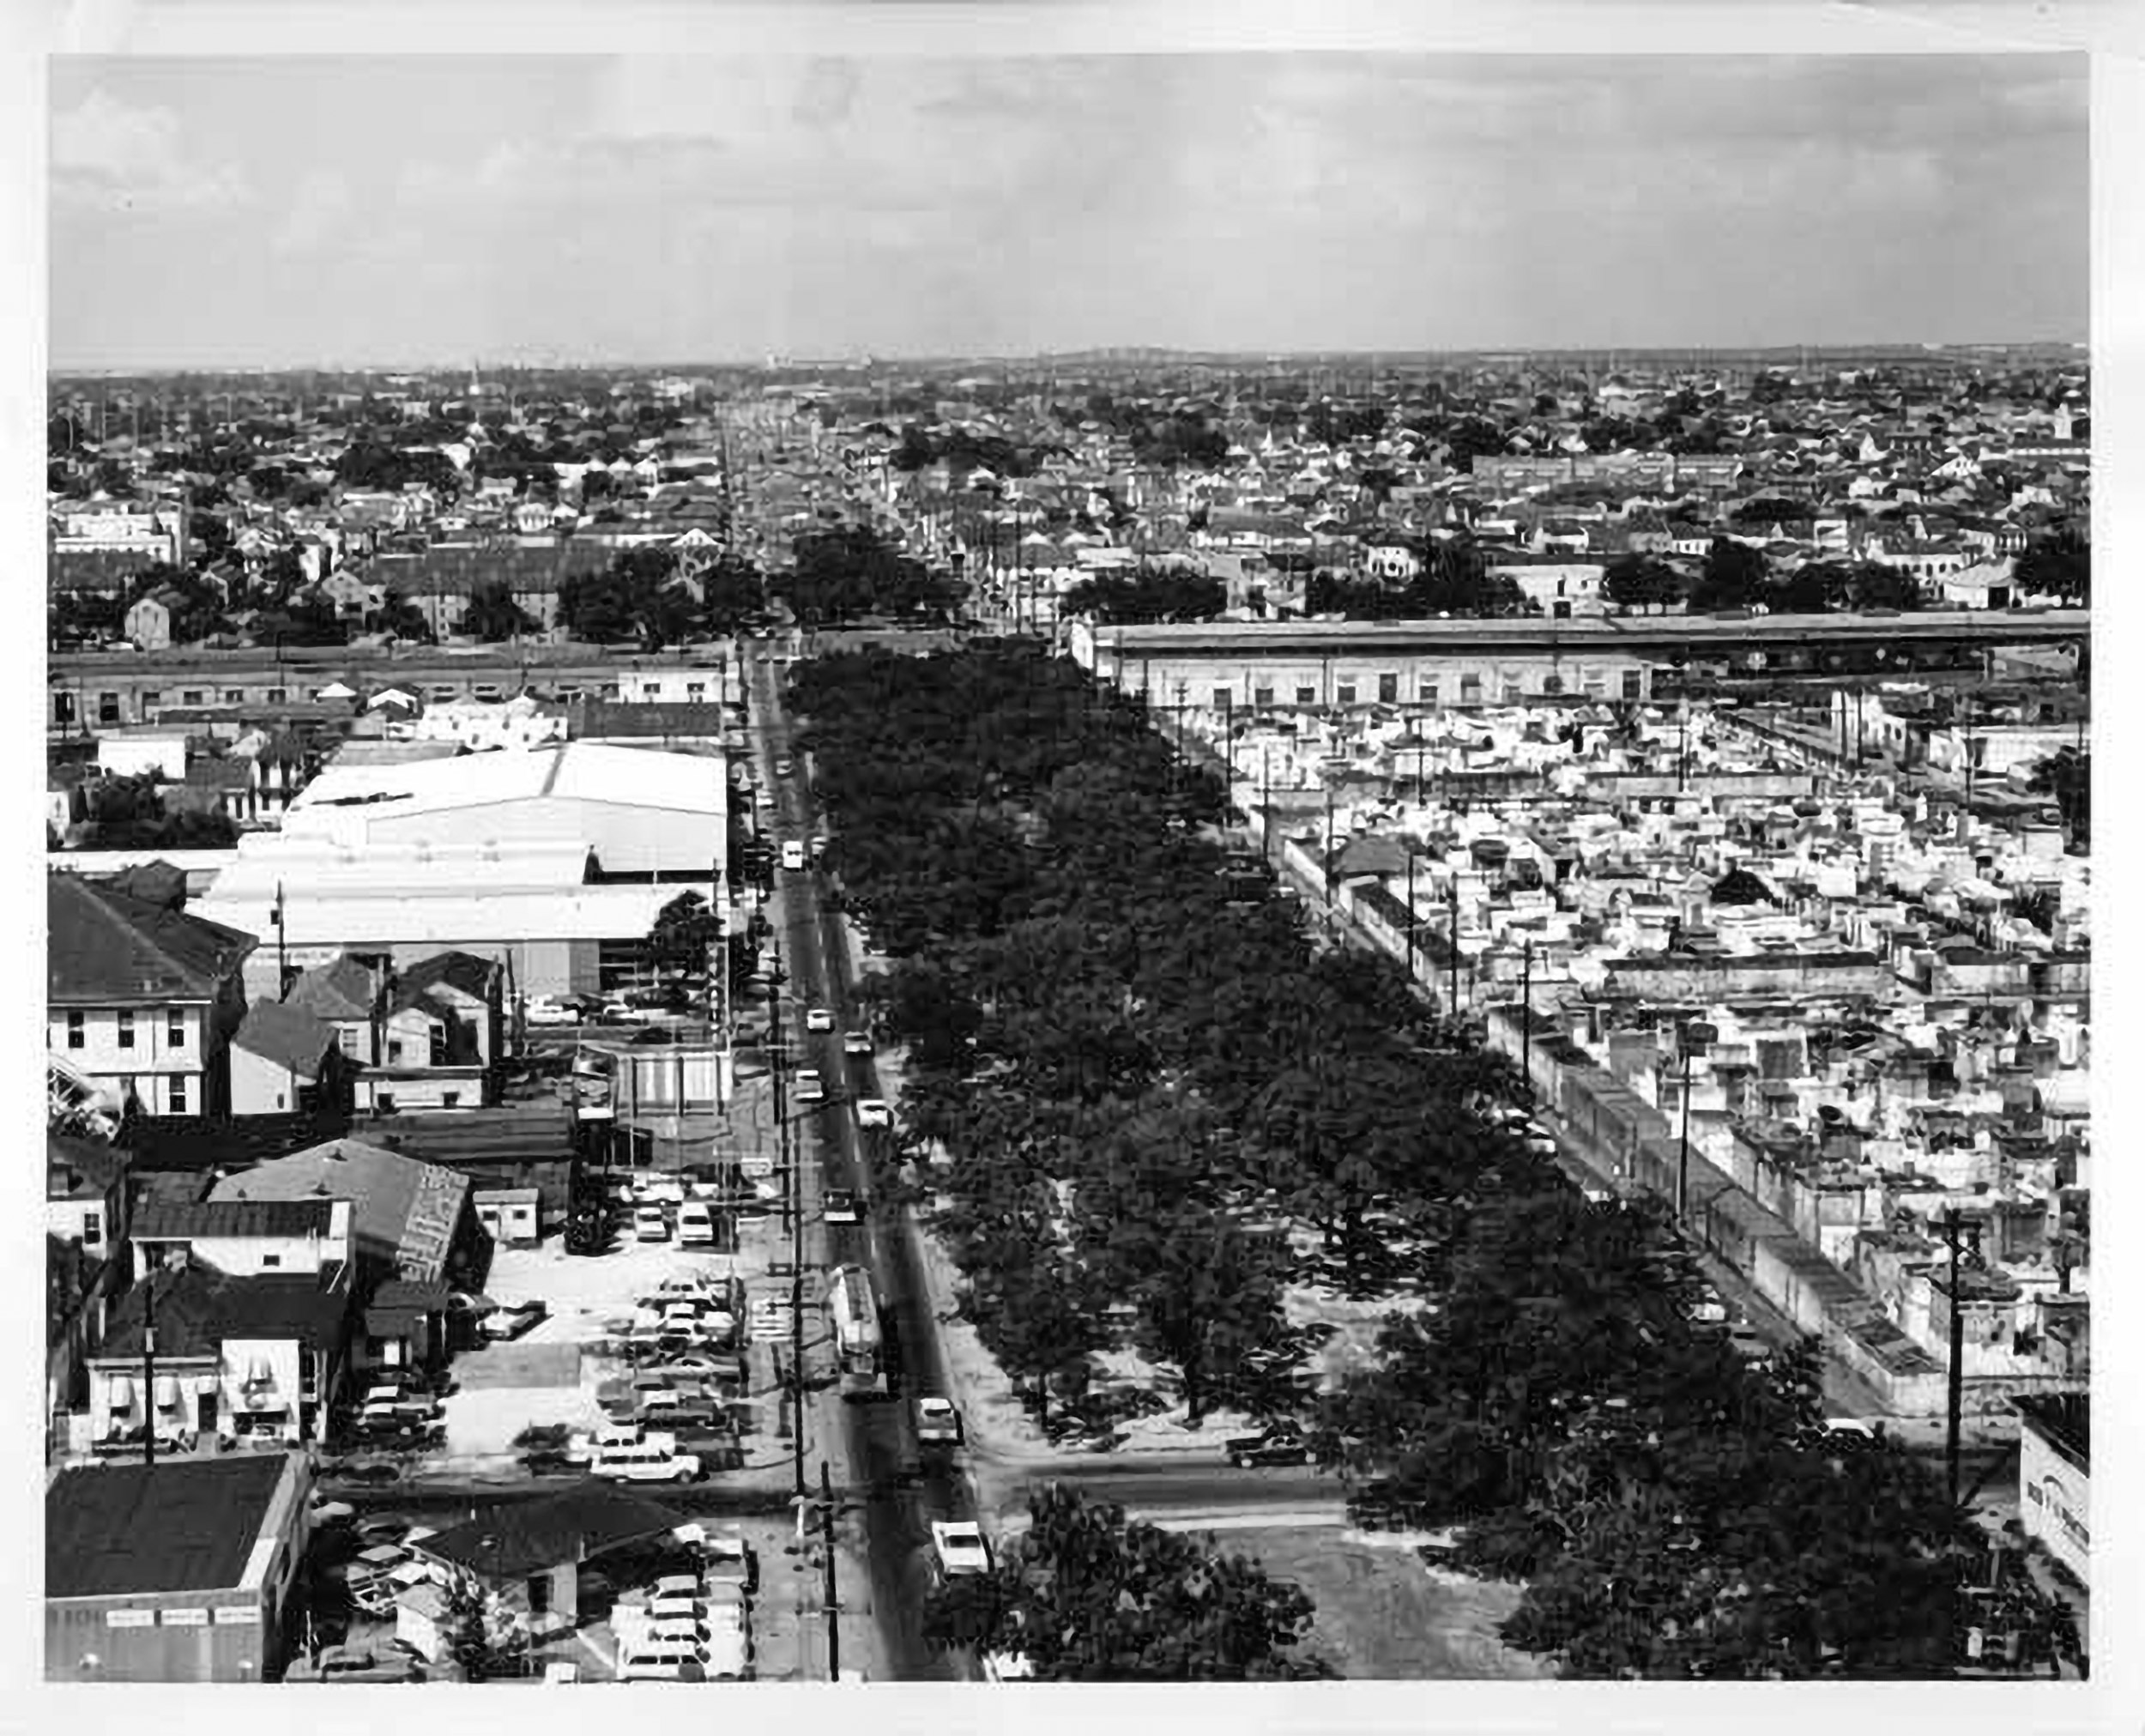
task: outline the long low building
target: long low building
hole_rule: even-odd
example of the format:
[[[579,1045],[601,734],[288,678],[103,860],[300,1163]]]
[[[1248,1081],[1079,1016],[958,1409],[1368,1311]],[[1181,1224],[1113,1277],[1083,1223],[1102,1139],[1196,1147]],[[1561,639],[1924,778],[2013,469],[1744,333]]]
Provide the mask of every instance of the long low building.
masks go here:
[[[1373,621],[1201,622],[1155,625],[1072,625],[1067,638],[1072,656],[1084,667],[1159,709],[1278,710],[1382,705],[1403,707],[1490,706],[1562,697],[1643,702],[1653,699],[1656,671],[1683,663],[1781,670],[1877,655],[1901,671],[1915,662],[1972,656],[2012,646],[2081,646],[2090,638],[2089,617],[2082,609],[2000,613],[1927,611],[1890,617],[1847,614],[1726,617],[1681,615]]]

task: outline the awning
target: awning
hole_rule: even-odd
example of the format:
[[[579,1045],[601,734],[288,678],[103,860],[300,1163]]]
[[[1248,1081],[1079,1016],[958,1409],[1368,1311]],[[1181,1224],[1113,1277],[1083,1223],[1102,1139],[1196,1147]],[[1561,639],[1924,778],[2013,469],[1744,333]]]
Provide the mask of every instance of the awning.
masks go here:
[[[133,1403],[133,1387],[131,1379],[128,1375],[121,1374],[110,1376],[108,1389],[110,1405],[113,1409],[123,1410],[130,1409]]]
[[[179,1401],[179,1390],[177,1377],[168,1375],[156,1376],[154,1387],[155,1403],[159,1409],[176,1408]]]

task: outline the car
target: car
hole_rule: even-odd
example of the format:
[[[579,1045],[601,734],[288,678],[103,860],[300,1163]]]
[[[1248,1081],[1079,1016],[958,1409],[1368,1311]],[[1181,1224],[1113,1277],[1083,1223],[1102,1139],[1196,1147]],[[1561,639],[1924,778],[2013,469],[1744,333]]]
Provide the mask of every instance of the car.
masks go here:
[[[530,996],[524,1003],[523,1010],[526,1023],[534,1025],[561,1025],[579,1024],[581,1018],[579,1010],[550,996]]]
[[[833,1017],[830,1010],[814,1006],[807,1012],[804,1026],[808,1033],[819,1034],[831,1032],[835,1027]]]
[[[676,1452],[674,1437],[652,1434],[639,1444],[599,1449],[590,1459],[590,1474],[616,1481],[686,1484],[700,1481],[706,1473],[698,1455]]]
[[[855,1100],[855,1109],[858,1123],[862,1127],[890,1127],[892,1123],[892,1114],[890,1105],[884,1100],[873,1098],[864,1098]]]
[[[644,1242],[668,1241],[671,1233],[669,1220],[659,1206],[646,1205],[637,1207],[632,1217],[635,1239]]]
[[[311,1497],[308,1505],[310,1521],[316,1527],[344,1524],[354,1519],[355,1510],[349,1503],[334,1500],[317,1492]]]
[[[776,761],[774,768],[775,775],[778,777],[789,777],[794,771],[794,764],[791,759],[785,758]]]
[[[423,1680],[422,1672],[412,1659],[392,1653],[381,1654],[365,1646],[340,1645],[323,1654],[319,1667],[319,1679],[325,1684],[402,1684]]]
[[[867,1033],[859,1031],[849,1031],[843,1034],[842,1045],[845,1056],[858,1057],[870,1057],[873,1053],[873,1046]]]
[[[969,1521],[934,1521],[930,1527],[940,1572],[947,1578],[988,1573],[992,1564],[988,1545],[978,1524]]]
[[[942,1396],[920,1396],[916,1401],[916,1433],[919,1443],[928,1445],[959,1446],[964,1439],[964,1427],[960,1413],[949,1400]]]
[[[764,810],[771,809],[775,805],[773,797],[770,792],[763,789],[755,793],[752,805],[756,809]]]
[[[853,1225],[861,1222],[861,1210],[856,1193],[849,1189],[829,1189],[822,1197],[822,1215],[826,1223],[831,1225]]]
[[[1276,1423],[1260,1435],[1234,1437],[1226,1443],[1227,1461],[1233,1468],[1248,1468],[1252,1467],[1308,1464],[1311,1456],[1309,1444],[1298,1426],[1287,1423]]]
[[[797,1072],[792,1094],[795,1101],[803,1104],[824,1102],[826,1095],[822,1076],[817,1069],[801,1068]]]
[[[547,1305],[541,1299],[530,1299],[518,1304],[503,1306],[485,1316],[480,1323],[482,1331],[488,1339],[504,1340],[518,1338],[547,1316]]]

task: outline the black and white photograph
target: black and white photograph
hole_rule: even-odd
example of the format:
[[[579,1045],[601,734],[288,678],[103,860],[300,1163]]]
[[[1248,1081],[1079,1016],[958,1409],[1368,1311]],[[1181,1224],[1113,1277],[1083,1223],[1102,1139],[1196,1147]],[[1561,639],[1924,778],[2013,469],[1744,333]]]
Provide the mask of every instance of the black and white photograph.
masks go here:
[[[468,29],[185,39],[176,6],[142,39],[70,40],[41,70],[43,681],[47,1089],[41,1599],[45,1684],[697,1685],[673,1710],[735,1685],[2023,1683],[2096,1704],[2092,1611],[2094,302],[2095,59],[2082,45],[1885,28],[1759,39],[1144,35],[1037,5],[1019,37],[984,7],[802,7],[775,30],[619,33]],[[441,1715],[492,1722],[529,1703],[481,1696]]]

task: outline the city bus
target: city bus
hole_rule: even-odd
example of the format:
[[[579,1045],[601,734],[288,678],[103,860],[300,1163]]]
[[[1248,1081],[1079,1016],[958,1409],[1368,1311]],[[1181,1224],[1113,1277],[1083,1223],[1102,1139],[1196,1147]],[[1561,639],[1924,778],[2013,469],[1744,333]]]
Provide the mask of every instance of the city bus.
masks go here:
[[[869,1277],[861,1266],[847,1265],[836,1269],[831,1279],[828,1303],[837,1347],[843,1397],[853,1400],[885,1396],[887,1379],[883,1362],[879,1315]]]

